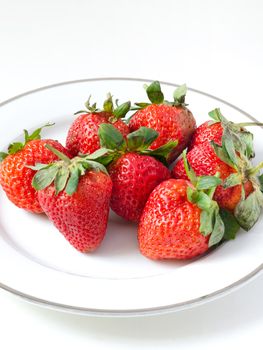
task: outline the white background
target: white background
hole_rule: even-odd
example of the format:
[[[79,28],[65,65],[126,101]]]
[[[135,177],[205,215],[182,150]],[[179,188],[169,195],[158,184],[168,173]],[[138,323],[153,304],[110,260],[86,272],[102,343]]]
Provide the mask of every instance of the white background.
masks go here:
[[[192,87],[213,94],[238,106],[262,121],[263,35],[263,2],[259,0],[210,0],[173,0],[143,0],[139,1],[117,0],[41,0],[0,0],[0,101],[31,89],[58,82],[85,78],[114,76],[147,78],[187,84]],[[65,349],[77,348],[83,345],[93,349],[174,349],[177,345],[182,349],[248,349],[263,349],[261,344],[263,325],[263,274],[249,284],[225,297],[197,308],[167,315],[135,319],[104,319],[83,317],[61,313],[32,306],[0,290],[0,311],[1,341],[5,349],[19,348],[40,349],[58,346]],[[23,118],[18,111],[17,118]]]

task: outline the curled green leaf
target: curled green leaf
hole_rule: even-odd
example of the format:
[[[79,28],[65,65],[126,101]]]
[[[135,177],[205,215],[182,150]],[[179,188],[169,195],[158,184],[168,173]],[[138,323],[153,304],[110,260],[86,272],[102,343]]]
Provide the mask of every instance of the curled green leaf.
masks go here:
[[[224,188],[229,188],[237,185],[242,183],[242,179],[240,174],[238,173],[234,173],[230,175],[224,180],[223,185]]]
[[[220,208],[220,215],[224,223],[225,227],[224,237],[222,237],[226,240],[230,240],[235,239],[236,235],[240,228],[240,226],[232,213],[222,208]]]
[[[101,123],[99,127],[98,132],[99,137],[101,146],[102,147],[113,150],[124,150],[126,147],[126,143],[122,135],[113,125],[105,123]]]
[[[196,188],[199,190],[203,190],[210,189],[214,187],[216,187],[222,183],[222,180],[219,178],[215,176],[200,176],[202,177],[198,177],[197,184],[196,183]]]
[[[114,116],[117,120],[121,118],[124,118],[126,115],[130,110],[131,106],[131,102],[129,101],[126,102],[117,107],[113,112]]]
[[[225,227],[224,223],[221,217],[218,212],[215,215],[215,220],[213,228],[213,230],[210,236],[208,245],[210,247],[219,243],[222,239],[224,237]]]
[[[70,171],[69,178],[66,186],[65,191],[68,195],[72,195],[77,191],[80,175],[80,171],[78,167],[73,167]]]
[[[248,231],[255,225],[258,220],[260,216],[261,210],[263,206],[263,194],[258,189],[253,192],[245,199],[241,200],[236,207],[234,213],[235,217],[239,224],[244,230]]]
[[[145,127],[140,127],[139,129],[127,135],[127,141],[128,149],[131,151],[142,151],[148,149],[151,144],[156,140],[158,136],[158,132],[153,129]]]
[[[148,97],[151,102],[155,104],[159,104],[163,103],[164,99],[164,96],[161,90],[161,87],[159,81],[154,81],[148,86],[146,86],[146,90]]]
[[[8,155],[8,153],[4,152],[0,152],[0,162],[2,162]]]
[[[198,180],[196,175],[194,171],[188,161],[187,156],[187,150],[185,149],[182,153],[183,161],[185,170],[188,177],[190,181],[194,186],[196,185]]]
[[[32,181],[32,185],[35,190],[41,190],[49,186],[54,180],[57,174],[59,168],[58,164],[54,163],[56,164],[51,164],[40,170],[35,174]]]
[[[56,174],[54,181],[55,191],[56,189],[56,195],[60,193],[65,187],[69,177],[70,172],[68,168],[69,167],[63,167],[59,168],[57,173]]]
[[[174,96],[174,105],[184,105],[185,103],[185,97],[187,92],[187,88],[186,84],[184,84],[180,86],[174,91],[173,98]]]

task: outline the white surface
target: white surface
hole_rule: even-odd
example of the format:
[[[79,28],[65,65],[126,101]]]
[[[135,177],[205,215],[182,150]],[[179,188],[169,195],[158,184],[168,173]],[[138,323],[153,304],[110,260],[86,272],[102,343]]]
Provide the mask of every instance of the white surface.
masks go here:
[[[263,5],[261,1],[167,1],[80,1],[25,1],[0,0],[0,40],[1,44],[0,69],[0,99],[2,100],[30,89],[60,81],[82,78],[105,76],[126,76],[151,78],[181,83],[185,82],[190,86],[213,94],[231,102],[262,120],[262,91],[263,27],[262,23]],[[67,349],[85,344],[95,349],[149,348],[153,349],[172,348],[179,345],[180,349],[245,348],[261,349],[261,336],[263,325],[263,306],[262,302],[263,280],[263,275],[250,284],[228,296],[200,307],[172,315],[142,319],[110,320],[92,319],[57,313],[28,305],[0,291],[0,305],[1,343],[5,344],[5,349],[22,346],[32,349],[37,345],[39,349],[45,349],[49,346],[58,345]],[[17,119],[22,118],[18,110]]]

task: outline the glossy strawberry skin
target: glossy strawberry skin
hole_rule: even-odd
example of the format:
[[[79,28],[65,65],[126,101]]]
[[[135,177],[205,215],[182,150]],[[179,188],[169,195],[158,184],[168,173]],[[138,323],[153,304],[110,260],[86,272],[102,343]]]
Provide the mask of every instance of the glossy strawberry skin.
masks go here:
[[[189,181],[178,179],[171,179],[161,183],[151,194],[146,204],[139,224],[138,233],[139,248],[142,254],[147,257],[154,260],[163,259],[191,259],[207,251],[208,249],[208,242],[209,236],[205,237],[199,232],[200,224],[200,217],[201,211],[195,204],[191,203],[187,200],[187,195],[186,191],[188,186],[192,186]]]
[[[196,122],[191,112],[187,109],[180,106],[176,107],[163,104],[158,105],[152,104],[143,109],[136,112],[132,117],[129,123],[130,130],[134,131],[143,126],[152,128],[158,132],[159,134],[158,138],[154,141],[150,147],[152,149],[156,149],[171,140],[178,140],[178,145],[168,159],[169,163],[176,159],[189,142],[192,135],[196,127]]]
[[[214,175],[218,172],[220,173],[220,177],[223,181],[230,175],[236,172],[236,170],[228,165],[218,158],[214,151],[209,143],[204,143],[200,145],[195,147],[187,153],[187,159],[197,176]],[[214,195],[214,199],[218,202],[219,206],[228,210],[233,211],[239,202],[241,198],[241,185],[237,185],[232,187],[224,189],[222,186],[218,186],[216,190]],[[179,179],[184,179],[188,180],[182,159],[180,159],[172,170],[172,177]],[[253,187],[250,181],[245,182],[245,188],[246,196],[250,194],[253,190]]]
[[[222,145],[222,141],[223,129],[221,122],[213,123],[210,122],[212,121],[206,121],[206,122],[202,124],[198,127],[197,128],[193,134],[191,140],[191,142],[188,149],[190,150],[196,146],[200,146],[204,143],[208,143],[212,141],[221,146]]]
[[[73,246],[80,252],[90,252],[98,248],[104,238],[107,226],[109,211],[109,203],[111,195],[112,183],[109,176],[101,172],[90,171],[80,178],[77,191],[71,196],[67,194],[63,191],[56,195],[54,185],[52,185],[38,192],[39,201],[46,214],[53,223],[69,242]]]
[[[12,155],[8,155],[2,162],[0,165],[0,183],[8,198],[18,207],[34,213],[42,213],[43,211],[38,201],[37,193],[33,188],[31,184],[36,171],[30,169],[26,166],[33,166],[38,163],[48,164],[59,159],[58,157],[45,147],[47,143],[66,155],[71,158],[71,154],[57,141],[47,139],[45,140],[33,140],[27,143],[22,150]]]
[[[169,179],[171,175],[168,169],[161,163],[152,157],[135,153],[127,153],[119,158],[119,159],[110,165],[108,170],[113,183],[113,187],[111,201],[111,209],[117,214],[127,220],[138,222],[142,213],[145,204],[150,194],[157,185],[163,181]]]
[[[67,136],[66,143],[66,147],[69,149],[73,156],[75,156],[80,153],[83,154],[90,154],[94,152],[100,148],[100,143],[99,139],[98,134],[99,125],[103,123],[110,123],[109,118],[111,114],[104,112],[100,112],[98,113],[92,113],[82,114],[74,121],[69,130]],[[111,124],[115,127],[125,136],[129,133],[129,127],[120,119]]]

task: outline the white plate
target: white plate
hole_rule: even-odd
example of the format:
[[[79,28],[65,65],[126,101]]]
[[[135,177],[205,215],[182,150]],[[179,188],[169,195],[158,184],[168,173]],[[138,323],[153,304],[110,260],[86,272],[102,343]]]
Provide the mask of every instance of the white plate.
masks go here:
[[[245,283],[262,270],[263,244],[263,219],[248,233],[240,232],[237,239],[222,245],[217,249],[199,259],[189,262],[159,262],[148,260],[139,253],[137,245],[136,225],[125,222],[112,213],[105,240],[97,251],[91,254],[81,254],[71,247],[63,237],[43,215],[34,215],[17,208],[9,202],[1,189],[0,194],[0,287],[31,302],[66,311],[94,315],[123,316],[155,314],[186,308],[211,300],[224,294]],[[134,102],[147,100],[142,85],[147,80],[133,79],[108,78],[110,79],[88,79],[57,84],[32,91],[8,100],[0,105],[1,131],[0,150],[5,149],[6,145],[18,137],[24,128],[31,130],[44,124],[48,121],[56,122],[55,127],[45,129],[43,136],[57,139],[64,143],[67,130],[74,119],[73,113],[82,107],[89,94],[101,104],[107,92],[111,92],[123,102],[131,98]],[[252,117],[227,102],[196,90],[190,88],[186,99],[199,124],[208,119],[208,112],[216,107],[220,107],[224,115],[234,121],[250,121]],[[263,158],[263,133],[261,128],[253,128],[257,153],[256,162]],[[171,98],[177,84],[161,83],[167,99]]]

